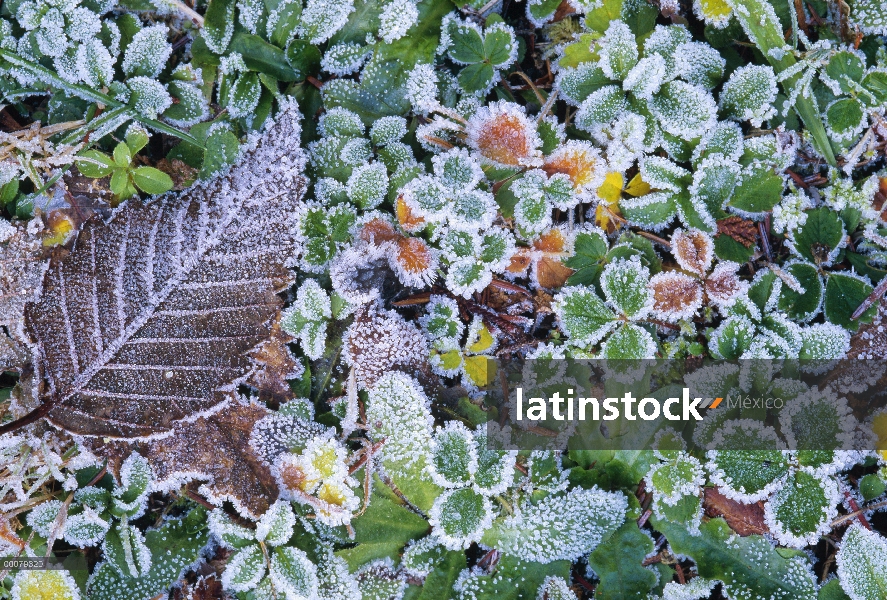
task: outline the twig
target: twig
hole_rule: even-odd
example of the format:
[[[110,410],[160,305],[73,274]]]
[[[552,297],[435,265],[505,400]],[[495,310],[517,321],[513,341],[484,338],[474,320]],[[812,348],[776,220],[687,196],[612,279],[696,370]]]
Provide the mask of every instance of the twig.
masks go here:
[[[885,276],[866,299],[862,303],[851,315],[851,320],[856,320],[860,318],[864,312],[870,308],[874,304],[887,292],[887,276]]]
[[[179,0],[167,0],[172,7],[186,15],[192,21],[200,27],[204,26],[204,17],[199,14],[186,4]]]
[[[864,513],[882,508],[887,507],[887,500],[884,500],[853,511],[834,520],[830,526],[833,529],[864,514]],[[855,504],[854,500],[853,504]]]

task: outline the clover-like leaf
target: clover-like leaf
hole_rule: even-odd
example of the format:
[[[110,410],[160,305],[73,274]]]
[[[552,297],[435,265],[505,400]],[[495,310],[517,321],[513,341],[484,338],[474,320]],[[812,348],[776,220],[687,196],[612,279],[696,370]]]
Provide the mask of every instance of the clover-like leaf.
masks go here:
[[[772,533],[781,544],[797,548],[801,548],[817,542],[820,536],[829,530],[831,522],[837,514],[837,504],[840,498],[837,486],[833,479],[815,477],[804,471],[799,471],[787,480],[765,504],[765,519]]]
[[[653,302],[652,294],[648,286],[650,274],[648,268],[641,263],[639,259],[617,259],[609,263],[604,269],[601,276],[601,287],[608,304],[631,320],[639,320],[648,314]]]
[[[485,530],[491,526],[493,514],[489,499],[469,488],[446,490],[437,498],[429,514],[429,521],[435,529],[433,533],[444,546],[452,550],[469,547],[471,543],[479,541]]]

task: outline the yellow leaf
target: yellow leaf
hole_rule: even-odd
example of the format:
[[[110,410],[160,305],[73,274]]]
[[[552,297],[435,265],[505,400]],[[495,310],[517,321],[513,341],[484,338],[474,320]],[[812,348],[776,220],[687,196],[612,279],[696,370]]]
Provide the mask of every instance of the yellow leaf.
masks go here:
[[[462,354],[457,350],[452,350],[447,352],[439,354],[439,361],[440,368],[447,371],[458,369],[462,362]]]
[[[496,372],[496,365],[495,361],[485,356],[471,356],[465,358],[463,369],[467,378],[478,387],[483,387],[490,384],[494,379]]]
[[[617,203],[621,197],[622,190],[624,183],[624,179],[621,173],[617,172],[611,172],[606,175],[604,183],[598,188],[597,192],[598,196],[608,204],[612,205]]]
[[[597,205],[595,212],[595,223],[602,229],[608,233],[612,233],[618,226],[621,217],[621,213],[617,204],[611,205],[606,205],[602,203]]]
[[[645,195],[651,192],[651,186],[642,179],[640,173],[638,173],[633,177],[625,188],[625,192],[630,195],[635,197]]]
[[[63,215],[57,216],[57,212],[49,221],[49,225],[47,235],[43,240],[43,245],[47,247],[64,244],[70,237],[74,229],[74,222],[68,217]]]
[[[882,412],[875,416],[872,422],[872,430],[877,437],[877,447],[883,459],[887,460],[887,412]]]
[[[480,354],[490,349],[494,345],[495,340],[486,326],[482,326],[476,335],[478,336],[476,341],[468,346],[467,351],[473,354]]]
[[[696,0],[702,14],[706,21],[713,21],[717,22],[726,20],[731,15],[732,11],[728,3],[723,0]]]

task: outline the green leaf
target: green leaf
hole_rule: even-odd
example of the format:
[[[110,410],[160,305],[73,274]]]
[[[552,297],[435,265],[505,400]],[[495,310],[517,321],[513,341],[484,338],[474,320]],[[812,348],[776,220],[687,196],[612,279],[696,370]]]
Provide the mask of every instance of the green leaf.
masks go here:
[[[145,575],[151,569],[151,554],[146,545],[143,534],[136,528],[124,523],[119,523],[108,531],[102,545],[103,554],[110,564],[114,566],[122,577],[135,578]]]
[[[111,174],[115,167],[115,162],[109,155],[95,150],[86,150],[78,155],[78,158],[75,159],[75,163],[78,169],[84,176],[94,178],[100,178]]]
[[[221,126],[213,129],[206,139],[203,165],[200,172],[200,178],[206,179],[218,173],[235,162],[239,147],[239,141],[229,128]]]
[[[222,54],[227,50],[233,28],[233,23],[236,0],[210,0],[205,14],[202,35],[209,41],[208,46],[218,54]]]
[[[477,28],[466,25],[461,25],[455,22],[451,22],[449,33],[451,38],[451,44],[448,50],[449,57],[457,62],[465,64],[470,64],[483,62],[486,58],[484,41],[480,33]]]
[[[629,519],[588,556],[589,565],[600,580],[595,592],[595,598],[599,600],[624,600],[645,597],[657,582],[656,574],[642,565],[644,558],[653,551],[654,545],[650,536],[639,529],[635,520]]]
[[[486,61],[494,66],[498,67],[507,63],[511,57],[511,50],[515,41],[513,36],[508,29],[493,29],[492,31],[488,28],[484,36],[484,52]]]
[[[794,249],[801,257],[814,264],[824,263],[829,265],[833,253],[845,237],[845,232],[838,214],[826,207],[820,207],[808,212],[806,222],[794,233],[793,242]]]
[[[135,194],[135,192],[130,183],[129,174],[126,169],[119,168],[115,168],[112,174],[109,186],[113,194],[114,194],[121,198],[128,198]]]
[[[461,70],[458,76],[459,85],[468,93],[473,93],[480,92],[488,88],[494,76],[495,72],[494,68],[489,63],[474,63],[467,66]]]
[[[780,202],[784,185],[783,179],[775,173],[773,168],[763,163],[753,163],[743,170],[742,178],[735,190],[732,198],[727,205],[746,213],[762,213],[770,210]]]
[[[862,59],[855,53],[848,50],[840,50],[832,55],[825,69],[825,74],[840,85],[841,91],[846,94],[856,93],[855,84],[861,81],[865,70],[865,65]]]
[[[135,184],[139,189],[149,194],[154,195],[165,193],[173,188],[173,181],[169,175],[155,168],[146,166],[142,166],[132,170],[132,177]]]
[[[765,507],[765,518],[770,525],[771,531],[779,542],[792,547],[800,547],[816,543],[820,534],[828,531],[828,524],[837,512],[834,507],[840,496],[833,480],[828,477],[815,477],[804,471],[797,471],[785,482],[768,501]]]
[[[430,528],[426,520],[403,506],[394,494],[381,481],[375,480],[369,506],[364,514],[352,521],[357,546],[339,551],[335,553],[345,559],[352,571],[367,563],[378,559],[389,558],[397,560],[404,546],[410,541],[426,534]]]
[[[246,65],[250,70],[267,74],[281,81],[288,82],[300,80],[299,75],[289,63],[283,51],[279,48],[265,41],[261,37],[243,32],[236,32],[232,38],[229,51],[240,53]]]
[[[615,261],[605,267],[601,280],[601,286],[607,300],[617,311],[631,319],[642,317],[649,308],[652,302],[652,292],[649,287],[649,270],[641,264],[639,260],[630,261]]]
[[[861,132],[865,124],[867,116],[860,102],[854,98],[843,98],[830,103],[826,110],[825,121],[829,130],[840,141],[846,142],[852,140],[857,134]]]
[[[855,522],[848,528],[836,557],[839,580],[844,591],[853,598],[887,598],[887,542],[881,534],[864,528]]]
[[[577,234],[574,243],[574,254],[563,262],[568,267],[577,270],[599,264],[604,258],[607,252],[608,248],[607,242],[603,232],[593,231],[584,231]]]
[[[793,320],[807,322],[818,313],[823,294],[823,285],[816,267],[811,264],[801,263],[795,263],[788,266],[785,270],[797,279],[803,289],[803,293],[798,293],[785,284],[782,285],[778,302],[778,308],[787,313]]]
[[[877,303],[864,312],[857,320],[850,320],[851,316],[873,290],[872,286],[858,278],[837,273],[831,273],[828,277],[825,294],[824,313],[828,321],[840,325],[853,332],[857,330],[860,323],[871,323],[877,311]]]
[[[832,579],[822,586],[819,591],[818,600],[851,600],[851,598],[844,592],[838,579]]]
[[[555,298],[555,310],[559,316],[561,328],[567,335],[572,343],[582,347],[592,346],[605,337],[617,324],[616,317],[611,309],[589,288],[567,288]]]
[[[728,236],[723,234],[719,234],[714,237],[714,247],[715,253],[719,259],[736,262],[742,264],[750,260],[754,253],[755,246],[748,247]]]
[[[273,29],[269,34],[269,41],[274,45],[281,48],[286,46],[287,43],[297,30],[300,23],[300,19],[302,11],[302,2],[299,0],[283,0],[276,8],[278,18],[274,25]]]
[[[132,153],[125,142],[120,142],[115,146],[113,153],[113,157],[115,164],[119,167],[128,167],[132,160]]]
[[[179,580],[185,569],[196,562],[202,550],[209,540],[209,534],[206,525],[206,511],[202,508],[194,508],[184,518],[167,520],[160,528],[149,530],[145,533],[145,544],[151,550],[152,562],[149,572],[139,578],[125,577],[109,562],[104,562],[98,566],[88,584],[87,593],[89,597],[99,597],[109,600],[143,600],[166,592],[173,584]]]
[[[701,524],[699,535],[693,535],[684,525],[658,520],[654,522],[655,528],[665,534],[674,553],[688,556],[696,563],[699,576],[721,581],[726,595],[732,598],[786,600],[816,600],[816,585],[806,557],[803,553],[794,551],[779,551],[761,536],[755,535],[744,537],[738,537],[721,517]]]
[[[321,55],[318,48],[304,40],[300,40],[296,39],[291,42],[286,50],[286,59],[296,74],[296,81],[301,81],[310,75],[314,75],[318,71],[321,59]]]
[[[287,596],[297,598],[308,598],[314,595],[318,587],[318,581],[315,567],[304,551],[293,547],[281,547],[275,548],[270,560],[269,576],[275,588],[287,591]]]
[[[887,489],[884,482],[877,474],[871,473],[862,477],[859,482],[859,490],[865,500],[869,501],[882,495]]]
[[[887,71],[881,70],[872,70],[862,79],[861,84],[868,92],[874,96],[874,106],[881,104],[887,103]]]
[[[509,555],[503,555],[490,574],[481,572],[469,574],[462,585],[471,590],[471,598],[478,600],[537,600],[538,590],[547,577],[560,577],[566,579],[570,579],[570,561],[558,561],[546,564],[521,560]],[[444,596],[441,598],[453,598],[459,596]]]
[[[460,573],[466,566],[466,558],[463,551],[446,551],[442,559],[435,562],[435,567],[426,577],[422,586],[422,591],[416,600],[437,600],[441,598],[448,598],[454,595],[453,586]]]
[[[137,127],[133,127],[128,132],[125,139],[126,144],[132,154],[136,154],[147,145],[149,138],[145,131]]]

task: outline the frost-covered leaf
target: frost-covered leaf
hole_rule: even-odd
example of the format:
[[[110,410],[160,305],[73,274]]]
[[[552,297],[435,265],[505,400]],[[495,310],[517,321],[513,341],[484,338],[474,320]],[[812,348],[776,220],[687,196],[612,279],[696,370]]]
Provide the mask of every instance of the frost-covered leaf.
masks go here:
[[[779,543],[790,547],[801,548],[817,542],[820,536],[829,531],[831,522],[837,515],[837,507],[840,497],[836,482],[830,477],[821,478],[815,477],[803,471],[799,471],[787,480],[765,504],[765,519],[772,533]]]
[[[713,438],[713,445],[737,449],[723,450],[709,450],[707,467],[712,481],[717,484],[728,497],[744,502],[753,502],[765,498],[782,484],[781,480],[790,470],[788,458],[781,450],[762,450],[758,448],[775,447],[782,445],[773,428],[748,419],[727,421]]]
[[[867,115],[860,102],[853,98],[842,98],[830,103],[825,110],[825,122],[827,129],[833,138],[839,142],[850,142],[861,133],[867,122]]]
[[[269,571],[269,576],[276,589],[282,591],[286,598],[308,598],[317,590],[318,586],[317,570],[303,550],[292,547],[275,548],[271,556]]]
[[[102,544],[102,551],[107,561],[117,569],[121,576],[135,578],[146,575],[150,569],[152,564],[151,552],[145,543],[144,534],[138,529],[126,524],[121,523],[109,530]]]
[[[673,552],[686,556],[695,561],[699,576],[709,580],[721,580],[725,594],[731,597],[753,600],[817,600],[817,587],[806,556],[801,552],[778,551],[765,538],[756,535],[741,537],[735,534],[723,519],[717,518],[703,523],[698,534],[693,534],[683,525],[660,520],[656,521],[657,528],[666,535]]]
[[[574,560],[591,551],[607,536],[616,530],[625,520],[627,501],[620,492],[606,492],[596,488],[590,489],[576,488],[563,494],[548,496],[536,503],[526,503],[513,515],[496,524],[485,538],[484,542],[521,559],[544,563],[560,560]]]
[[[293,536],[293,529],[295,522],[295,516],[289,503],[280,501],[273,504],[265,513],[256,525],[256,539],[272,546],[280,546],[286,543]]]
[[[714,256],[714,246],[712,238],[704,232],[697,230],[687,230],[677,229],[671,236],[672,252],[679,265],[684,269],[703,278],[709,270]]]
[[[461,487],[470,482],[473,473],[477,470],[477,451],[472,433],[461,422],[452,421],[447,423],[446,427],[437,429],[431,449],[431,456],[432,476],[437,484],[447,488]]]
[[[453,550],[469,547],[472,543],[477,542],[492,523],[493,517],[492,507],[488,498],[469,488],[446,490],[435,501],[429,513],[429,522],[434,528],[433,533],[446,548]]]
[[[22,223],[15,227],[0,225],[0,325],[5,327],[14,341],[22,342],[26,339],[24,331],[24,318],[25,306],[41,288],[41,284],[48,262],[43,255],[45,250],[39,235],[44,227],[38,218],[28,223]]]
[[[720,108],[728,115],[738,120],[748,120],[754,127],[760,127],[763,122],[775,116],[776,112],[774,105],[778,91],[776,77],[773,70],[770,66],[746,65],[739,68],[731,74],[730,79],[726,82],[720,95]]]
[[[261,548],[258,544],[251,544],[237,551],[230,558],[222,575],[222,583],[225,588],[233,592],[241,592],[248,591],[256,587],[266,572],[265,560]]]
[[[298,134],[297,109],[289,108],[235,169],[218,179],[196,185],[180,196],[165,196],[148,205],[128,204],[109,224],[93,216],[79,234],[74,252],[51,266],[45,277],[41,299],[27,307],[28,324],[37,342],[37,356],[46,365],[47,377],[57,396],[47,418],[61,428],[80,434],[128,438],[154,435],[171,429],[175,422],[213,408],[226,399],[252,366],[247,352],[268,336],[280,301],[275,294],[289,284],[291,275],[284,265],[291,259],[294,236],[288,224],[278,219],[278,210],[294,211],[303,187],[301,154],[293,154],[289,143]]]
[[[600,357],[611,360],[635,360],[655,358],[657,347],[655,339],[647,330],[632,324],[623,324],[601,345]]]
[[[859,600],[887,596],[887,543],[882,535],[855,523],[850,526],[845,534],[836,558],[839,580],[842,588],[850,596],[851,600]]]
[[[608,308],[592,289],[583,287],[571,287],[563,290],[555,297],[553,308],[558,316],[560,325],[565,334],[569,337],[572,343],[582,347],[592,346],[600,341],[613,329],[617,326],[617,319],[612,310]]]
[[[87,586],[87,596],[92,597],[101,597],[110,600],[142,600],[153,597],[167,590],[182,577],[184,571],[198,560],[200,553],[209,540],[209,535],[205,525],[206,513],[202,508],[196,508],[180,519],[171,519],[164,522],[159,528],[148,530],[144,535],[146,547],[150,550],[152,558],[150,571],[137,578],[124,576],[109,562],[100,563],[89,580]]]
[[[732,197],[727,205],[742,214],[754,214],[769,211],[781,200],[784,183],[783,179],[767,164],[755,162],[743,169],[741,180],[737,186]]]
[[[617,20],[612,22],[600,42],[602,47],[599,53],[600,59],[600,65],[604,75],[613,80],[620,80],[624,79],[637,62],[639,54],[634,34],[625,23]]]
[[[877,311],[876,305],[869,308],[856,320],[850,318],[857,309],[873,290],[872,286],[860,277],[847,274],[833,273],[828,276],[826,285],[823,312],[829,322],[843,327],[852,332],[857,330],[860,323],[870,323]]]
[[[685,140],[691,140],[699,137],[716,123],[716,104],[710,93],[700,88],[679,80],[675,80],[664,85],[652,99],[649,105],[651,111],[657,118],[662,129],[671,134]]]
[[[601,276],[601,287],[608,304],[619,313],[624,315],[632,320],[642,319],[649,311],[653,301],[651,292],[648,286],[649,280],[649,269],[641,263],[639,259],[635,257],[629,260],[619,259],[611,261],[604,269]]]
[[[427,521],[405,507],[399,499],[382,482],[376,481],[368,507],[365,513],[353,520],[352,525],[355,531],[355,541],[359,544],[354,547],[338,551],[336,554],[345,560],[352,571],[369,562],[387,558],[396,559],[403,551],[405,545],[425,535],[429,529]]]
[[[649,592],[657,582],[658,578],[655,572],[642,566],[643,561],[653,550],[653,540],[647,533],[641,530],[633,520],[629,519],[589,555],[589,565],[601,581],[595,589],[595,597],[605,600],[624,600],[641,597]]]

